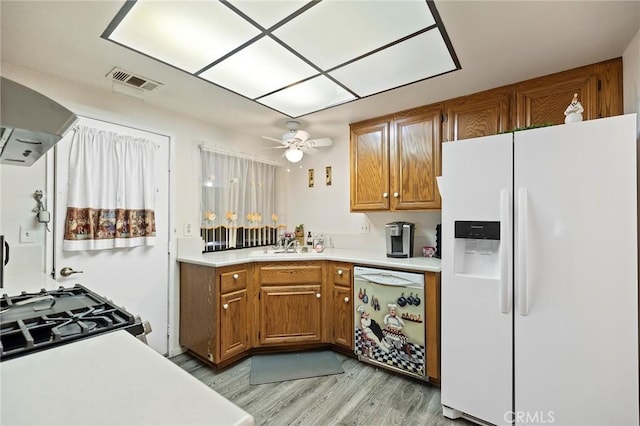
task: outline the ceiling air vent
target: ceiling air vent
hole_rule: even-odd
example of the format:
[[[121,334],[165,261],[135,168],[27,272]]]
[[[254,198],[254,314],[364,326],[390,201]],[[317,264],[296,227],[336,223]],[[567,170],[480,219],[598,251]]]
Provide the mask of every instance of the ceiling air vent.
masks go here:
[[[116,67],[114,67],[106,76],[106,77],[118,82],[140,89],[148,91],[152,91],[163,86],[163,84],[158,82],[129,72]]]

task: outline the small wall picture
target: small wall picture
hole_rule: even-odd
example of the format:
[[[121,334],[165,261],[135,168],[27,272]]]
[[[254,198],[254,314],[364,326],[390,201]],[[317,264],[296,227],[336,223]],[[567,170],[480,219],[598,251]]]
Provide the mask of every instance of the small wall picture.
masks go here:
[[[309,169],[308,172],[308,185],[310,188],[314,187],[314,169]]]
[[[332,184],[332,167],[330,166],[326,166],[325,169],[325,185],[327,186],[331,186]]]

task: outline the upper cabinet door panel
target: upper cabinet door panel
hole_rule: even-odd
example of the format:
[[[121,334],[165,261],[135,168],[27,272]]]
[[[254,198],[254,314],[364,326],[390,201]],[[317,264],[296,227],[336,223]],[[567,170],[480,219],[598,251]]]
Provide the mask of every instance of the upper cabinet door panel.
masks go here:
[[[512,129],[512,100],[514,96],[514,86],[507,86],[451,100],[445,103],[446,118],[445,125],[445,142],[491,135]]]
[[[530,80],[516,85],[517,127],[535,126],[549,123],[554,124],[564,124],[564,112],[576,92],[584,110],[582,119],[587,120],[598,118],[597,109],[597,92],[598,80],[597,76],[593,71],[593,67],[587,67]]]
[[[594,64],[595,70],[598,76],[598,118],[610,117],[624,114],[623,97],[623,69],[622,58],[618,58]]]
[[[391,198],[392,208],[398,210],[437,209],[440,205],[440,198],[436,183],[435,177],[441,175],[440,152],[441,136],[440,132],[442,116],[440,107],[421,110],[415,115],[398,118],[394,121],[396,140],[392,140],[391,159],[391,187],[392,191]]]
[[[384,120],[374,123],[351,126],[351,210],[381,210],[389,208],[389,154],[390,124],[388,120]]]

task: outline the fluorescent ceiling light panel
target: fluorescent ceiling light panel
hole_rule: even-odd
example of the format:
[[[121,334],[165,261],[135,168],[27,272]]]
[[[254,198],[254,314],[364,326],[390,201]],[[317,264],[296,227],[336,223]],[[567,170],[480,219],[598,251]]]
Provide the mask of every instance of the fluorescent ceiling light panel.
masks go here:
[[[203,78],[223,87],[227,88],[248,98],[253,99],[298,82],[319,73],[315,69],[303,61],[267,36],[263,38],[215,65],[199,75]]]
[[[275,30],[273,34],[302,55],[321,68],[326,70],[344,63],[428,27],[435,25],[435,21],[426,2],[422,0],[380,1],[329,1],[325,0],[296,17],[285,25]]]
[[[395,88],[456,69],[455,64],[440,33],[436,28],[427,32],[390,47],[333,71],[329,74],[354,91],[358,96],[363,97],[382,92],[391,88]]]
[[[253,0],[232,1],[232,5],[237,8],[252,19],[261,26],[266,29],[271,27],[307,4],[309,0],[275,0],[277,1],[261,0],[259,1]]]
[[[193,73],[197,71],[237,48],[259,34],[259,30],[218,1],[137,1],[108,38],[133,49],[184,70]]]
[[[320,1],[294,0],[164,1],[139,0],[126,2],[104,32],[102,37],[187,72],[293,118],[460,69],[460,65],[432,0],[324,0]]]
[[[323,75],[287,88],[257,100],[257,101],[278,111],[288,111],[293,116],[299,116],[303,115],[353,100],[355,96],[345,90]]]

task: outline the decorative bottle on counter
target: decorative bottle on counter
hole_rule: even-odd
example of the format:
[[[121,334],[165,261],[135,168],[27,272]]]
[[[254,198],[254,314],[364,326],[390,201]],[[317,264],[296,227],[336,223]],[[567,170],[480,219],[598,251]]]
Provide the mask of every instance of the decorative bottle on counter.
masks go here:
[[[313,246],[313,241],[312,237],[311,232],[308,232],[307,241],[306,239],[306,244],[309,246]]]

